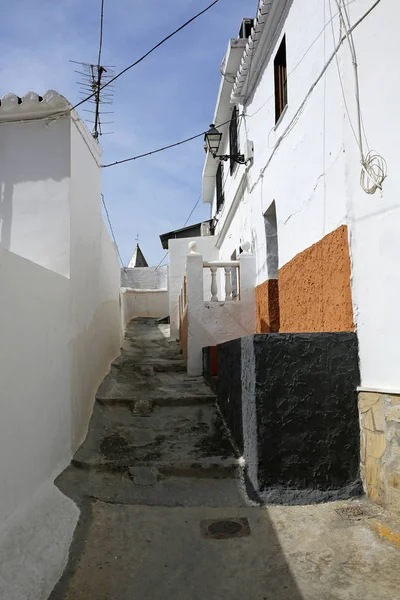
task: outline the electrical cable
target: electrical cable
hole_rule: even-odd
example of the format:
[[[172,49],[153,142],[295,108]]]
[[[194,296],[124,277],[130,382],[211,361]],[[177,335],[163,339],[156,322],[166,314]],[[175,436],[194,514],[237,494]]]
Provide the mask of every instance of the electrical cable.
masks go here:
[[[259,176],[251,187],[250,193],[263,177],[266,170],[270,164],[279,147],[282,142],[290,133],[297,123],[312,93],[326,72],[348,35],[354,31],[376,7],[382,0],[376,0],[372,5],[351,27],[346,34],[341,37],[318,76],[309,89],[305,97],[290,122],[287,126],[282,134],[278,139],[266,163],[260,172]],[[386,177],[385,172],[386,164],[384,160],[380,157],[383,162],[379,163],[376,158],[377,153],[371,153],[368,159],[370,165],[371,175],[374,168],[377,173],[381,173]],[[375,155],[374,163],[371,162]]]
[[[102,201],[104,207],[108,222],[115,246],[119,257],[120,262],[124,270],[126,269],[120,253],[113,229],[108,211],[105,201],[104,195],[102,194],[101,193]]]
[[[95,97],[95,112],[94,123],[93,136],[97,139],[99,135],[101,135],[100,108],[100,95],[101,81],[102,73],[105,71],[101,65],[101,56],[103,40],[103,33],[104,11],[104,0],[101,0],[100,26],[99,43],[99,47],[97,69],[97,75],[96,88],[94,93]]]
[[[164,38],[141,57],[116,75],[99,88],[98,93],[128,71],[140,63],[152,53],[167,41],[209,10],[221,0],[215,0],[204,9],[195,15],[174,31],[170,34]],[[97,92],[95,92],[90,95],[82,100],[71,108],[72,111],[93,97]]]
[[[193,207],[191,211],[182,228],[184,228],[187,224],[194,211],[199,203],[200,200],[202,196],[202,194],[200,194]],[[168,251],[169,253],[168,249],[166,253],[164,256],[158,265],[157,264],[156,270],[160,267],[168,255]]]
[[[113,162],[108,164],[102,165],[102,168],[106,168],[131,161],[132,161],[158,153],[178,146],[189,142],[203,136],[208,132],[204,131],[200,133],[180,141],[145,153],[136,156],[121,160]],[[230,122],[230,119],[222,123],[215,126],[217,127],[221,127],[225,125]]]
[[[98,60],[97,64],[99,68],[100,67],[101,57],[103,38],[103,30],[104,10],[104,0],[101,0],[101,7],[100,28],[100,32],[99,47]]]
[[[360,184],[363,190],[368,194],[373,195],[378,189],[382,191],[382,185],[387,176],[387,165],[385,159],[375,151],[369,151],[365,156],[363,146],[363,125],[361,105],[357,55],[354,40],[352,33],[350,18],[346,5],[342,5],[341,0],[335,0],[339,13],[342,25],[346,34],[352,59],[354,72],[355,90],[355,99],[357,111],[357,124],[358,136],[352,123],[350,113],[347,105],[344,88],[339,65],[338,57],[336,54],[336,64],[345,107],[350,125],[359,148],[361,165]],[[335,43],[334,27],[332,22],[332,34]],[[331,9],[331,0],[329,0],[330,11]]]

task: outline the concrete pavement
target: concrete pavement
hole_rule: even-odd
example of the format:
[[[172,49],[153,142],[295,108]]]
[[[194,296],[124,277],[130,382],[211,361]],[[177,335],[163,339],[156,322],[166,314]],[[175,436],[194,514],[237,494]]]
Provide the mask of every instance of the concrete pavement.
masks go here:
[[[131,322],[128,328],[122,356],[114,365],[104,385],[100,388],[87,439],[77,453],[71,465],[57,480],[58,487],[78,504],[81,514],[71,549],[68,566],[50,600],[237,600],[377,600],[393,600],[400,597],[400,522],[366,499],[307,506],[258,506],[255,498],[249,500],[241,462],[230,442],[214,404],[215,399],[203,380],[186,378],[177,343],[169,340],[167,325]]]

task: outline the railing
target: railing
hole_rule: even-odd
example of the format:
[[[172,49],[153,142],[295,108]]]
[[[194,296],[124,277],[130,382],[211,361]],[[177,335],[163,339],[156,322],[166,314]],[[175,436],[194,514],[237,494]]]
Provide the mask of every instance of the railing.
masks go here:
[[[211,273],[211,302],[219,302],[219,296],[217,272],[219,268],[224,268],[225,297],[225,301],[239,300],[239,291],[237,287],[240,280],[240,261],[213,261],[211,262],[203,262],[203,268],[209,268]],[[233,281],[234,279],[235,286],[233,286]]]

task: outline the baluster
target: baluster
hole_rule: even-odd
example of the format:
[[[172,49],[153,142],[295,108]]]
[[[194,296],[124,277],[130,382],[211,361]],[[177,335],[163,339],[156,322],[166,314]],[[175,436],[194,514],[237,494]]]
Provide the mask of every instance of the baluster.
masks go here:
[[[224,267],[225,273],[225,301],[232,300],[232,285],[231,274],[232,268],[230,267]]]
[[[215,267],[210,267],[211,275],[211,301],[218,301],[218,294],[217,273],[217,268]]]

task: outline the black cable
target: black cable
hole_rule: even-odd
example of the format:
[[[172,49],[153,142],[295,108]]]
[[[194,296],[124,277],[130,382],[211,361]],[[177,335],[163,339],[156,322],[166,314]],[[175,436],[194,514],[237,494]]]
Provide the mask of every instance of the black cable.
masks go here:
[[[124,270],[126,268],[123,261],[119,251],[118,245],[116,241],[115,235],[113,230],[110,218],[103,194],[101,194],[102,200],[103,205],[105,210],[108,222],[113,239],[116,248],[121,264]]]
[[[100,100],[101,78],[103,71],[103,69],[100,64],[101,58],[102,47],[103,39],[103,31],[104,9],[104,0],[101,0],[100,32],[99,44],[99,48],[97,70],[97,78],[96,89],[94,93],[95,97],[95,103],[96,105],[95,110],[94,135],[96,139],[101,132],[100,113]]]
[[[221,0],[214,0],[211,4],[191,18],[149,50],[149,51],[136,61],[127,67],[108,81],[98,90],[99,92],[109,85],[117,79],[122,75],[132,68],[136,66],[146,58],[153,52],[163,44],[191,23],[209,10]],[[95,92],[90,95],[75,105],[71,110],[73,110],[93,97],[97,93]]]
[[[104,0],[101,0],[101,8],[100,27],[100,39],[99,44],[98,63],[97,62],[99,68],[100,66],[101,57],[103,38],[103,30],[104,10]]]
[[[199,203],[200,200],[202,196],[201,193],[197,200],[191,211],[182,228],[184,228],[187,224],[194,211]]]
[[[193,213],[199,203],[200,199],[201,199],[202,195],[200,194],[190,213],[183,226],[183,228],[185,227]],[[164,256],[158,265],[157,264],[156,270],[159,268],[164,261],[167,256],[168,256],[168,249],[166,253]]]
[[[206,131],[200,133],[183,140],[163,147],[146,153],[111,163],[103,165],[102,164],[102,168],[106,168],[127,162],[136,160],[153,154],[158,153],[171,148],[181,145],[205,135]],[[220,127],[230,122],[230,120],[225,122],[216,126],[216,127]]]

